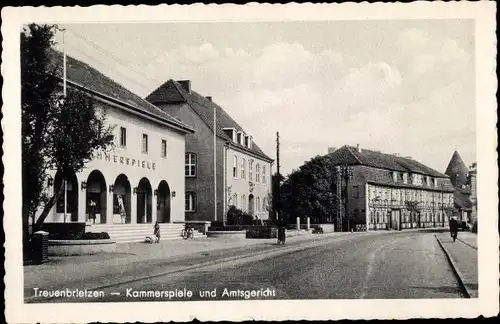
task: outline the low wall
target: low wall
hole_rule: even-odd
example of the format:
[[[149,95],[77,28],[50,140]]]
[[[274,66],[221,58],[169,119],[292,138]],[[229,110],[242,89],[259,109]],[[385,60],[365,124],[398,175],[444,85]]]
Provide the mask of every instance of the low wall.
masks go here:
[[[211,221],[196,221],[192,220],[194,221],[176,221],[172,223],[179,224],[189,224],[193,229],[205,234],[208,232],[208,228],[210,227],[211,223]]]
[[[206,233],[207,237],[218,238],[222,238],[241,239],[246,239],[246,231],[244,230],[242,231],[209,231]]]
[[[88,255],[100,253],[105,252],[111,253],[116,251],[116,242],[107,238],[102,240],[48,240],[48,255],[53,256],[63,256],[84,255]]]

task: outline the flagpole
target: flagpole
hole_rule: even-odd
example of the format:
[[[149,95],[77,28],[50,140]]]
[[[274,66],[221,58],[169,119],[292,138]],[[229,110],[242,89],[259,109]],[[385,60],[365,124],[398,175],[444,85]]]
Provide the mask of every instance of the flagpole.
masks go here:
[[[216,155],[216,108],[214,104],[214,130],[213,145],[214,165],[214,221],[217,221],[217,176]]]
[[[66,30],[62,29],[63,47],[63,94],[64,98],[66,98],[67,92],[67,87],[66,82],[67,76],[66,65],[66,61],[65,40],[65,31]],[[66,222],[67,212],[67,181],[68,180],[64,179],[64,222]]]

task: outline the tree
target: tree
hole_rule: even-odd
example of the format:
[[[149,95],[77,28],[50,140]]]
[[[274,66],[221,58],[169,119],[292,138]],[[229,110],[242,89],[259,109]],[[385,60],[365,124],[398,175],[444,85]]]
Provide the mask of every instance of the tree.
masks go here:
[[[280,200],[287,222],[294,222],[295,217],[300,217],[304,222],[306,217],[310,217],[314,219],[326,218],[335,214],[338,200],[335,191],[335,166],[330,156],[316,156],[296,170],[291,173],[281,186],[281,195]]]
[[[49,169],[56,170],[60,173],[63,180],[69,180],[72,175],[81,171],[89,161],[93,160],[94,152],[98,150],[107,150],[108,147],[113,145],[113,126],[106,125],[106,113],[104,109],[98,109],[92,97],[80,91],[69,89],[66,98],[63,98],[57,106],[57,113],[51,121],[51,126],[52,136],[48,143],[47,165]],[[43,222],[59,197],[63,194],[64,190],[63,182],[61,182],[61,186],[49,200],[44,207],[44,209],[34,226],[39,227]]]
[[[28,230],[29,219],[33,217],[41,202],[45,199],[44,190],[46,162],[45,158],[51,134],[48,125],[55,113],[53,104],[58,83],[55,69],[49,69],[50,61],[49,54],[50,48],[54,43],[53,38],[55,34],[56,27],[51,25],[44,25],[40,26],[32,24],[22,30],[20,39],[21,61],[21,100],[22,136],[22,184],[23,204],[22,208],[23,228],[23,242],[24,252],[27,252],[29,235]]]
[[[29,216],[33,218],[36,211],[44,203],[43,210],[34,227],[34,231],[43,223],[52,207],[64,190],[64,185],[57,189],[53,197],[48,200],[44,193],[44,186],[47,170],[57,170],[61,175],[63,180],[68,180],[70,176],[81,171],[87,163],[91,161],[96,150],[105,150],[113,143],[112,126],[106,126],[106,112],[104,108],[97,108],[91,96],[78,90],[68,88],[66,97],[62,97],[60,83],[56,69],[52,67],[51,55],[58,55],[51,47],[54,43],[53,39],[57,26],[40,26],[33,24],[22,31],[21,36],[22,87],[23,153],[23,217],[26,221],[26,234]]]

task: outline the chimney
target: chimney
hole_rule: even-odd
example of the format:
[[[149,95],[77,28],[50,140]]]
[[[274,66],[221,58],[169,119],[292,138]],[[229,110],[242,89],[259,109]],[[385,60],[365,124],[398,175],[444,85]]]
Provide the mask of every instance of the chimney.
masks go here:
[[[329,147],[328,150],[328,154],[330,154],[336,151],[337,148],[335,147]]]
[[[206,96],[206,99],[210,101],[211,103],[212,101],[212,96]]]
[[[181,84],[184,89],[189,93],[191,93],[191,81],[189,80],[178,80],[180,81],[176,81],[180,84]]]
[[[358,144],[356,145],[357,151],[357,152],[361,153],[362,151],[361,146],[360,148],[360,144]]]

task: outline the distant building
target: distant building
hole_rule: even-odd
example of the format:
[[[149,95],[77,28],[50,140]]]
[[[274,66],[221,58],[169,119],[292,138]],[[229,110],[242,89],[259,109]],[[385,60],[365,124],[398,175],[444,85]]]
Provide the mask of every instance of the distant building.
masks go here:
[[[385,230],[389,229],[398,230],[410,228],[446,227],[448,222],[449,212],[453,205],[453,193],[454,189],[449,177],[408,157],[404,158],[397,155],[383,153],[371,150],[363,149],[358,145],[357,147],[343,146],[329,155],[336,166],[352,168],[352,176],[346,181],[342,181],[342,193],[347,188],[347,196],[343,195],[342,205],[347,207],[347,212],[342,214],[340,220],[336,220],[337,227],[342,226],[342,230],[346,230],[350,227],[356,230]]]
[[[185,220],[223,221],[229,206],[235,206],[261,219],[267,219],[269,214],[267,206],[270,202],[268,196],[271,191],[271,168],[274,161],[261,150],[250,133],[246,132],[224,109],[212,101],[212,97],[205,97],[194,91],[191,87],[191,81],[187,80],[177,81],[169,80],[146,97],[149,102],[196,130],[196,133],[186,135],[185,173],[186,182],[185,205]],[[214,128],[216,136],[217,213],[215,215],[214,160]],[[216,126],[214,127],[214,110],[216,113]]]
[[[466,221],[470,223],[475,223],[477,219],[477,212],[476,175],[476,163],[469,167],[466,166],[458,152],[454,151],[451,159],[446,169],[445,174],[449,176],[454,187],[455,187],[454,198],[454,205],[455,213],[460,221]]]

